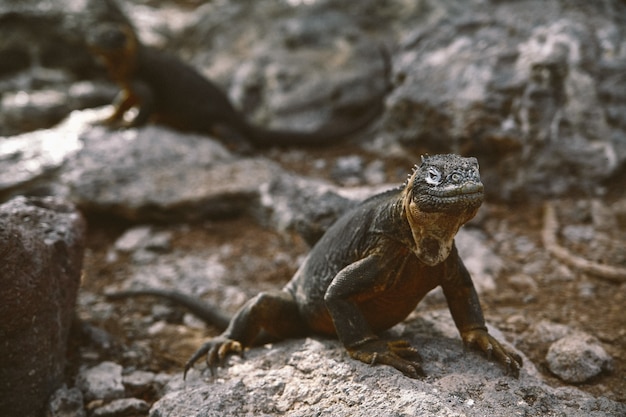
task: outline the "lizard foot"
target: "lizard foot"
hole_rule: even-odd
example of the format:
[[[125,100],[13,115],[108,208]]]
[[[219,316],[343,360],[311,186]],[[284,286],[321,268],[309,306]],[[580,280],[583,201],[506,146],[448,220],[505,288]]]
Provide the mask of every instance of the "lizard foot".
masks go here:
[[[369,340],[355,347],[347,349],[351,357],[366,363],[373,365],[378,363],[388,365],[397,369],[407,376],[413,378],[417,378],[425,375],[420,364],[421,358],[417,350],[413,347],[405,340],[386,341],[382,340]]]
[[[219,336],[209,340],[200,347],[190,358],[185,365],[183,379],[185,379],[188,371],[200,357],[206,355],[206,363],[210,370],[212,375],[215,375],[216,368],[221,365],[229,354],[237,354],[241,355],[243,350],[241,343],[231,339]]]
[[[504,347],[484,329],[477,329],[464,332],[462,338],[465,346],[480,350],[486,354],[488,360],[494,360],[501,364],[506,368],[507,372],[512,374],[515,378],[519,378],[519,373],[523,363],[521,356],[516,353],[509,350]]]

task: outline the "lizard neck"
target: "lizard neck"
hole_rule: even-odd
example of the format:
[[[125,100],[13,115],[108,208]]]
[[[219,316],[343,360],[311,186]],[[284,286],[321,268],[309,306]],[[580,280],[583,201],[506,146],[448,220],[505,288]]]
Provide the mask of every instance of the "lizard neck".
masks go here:
[[[475,215],[477,210],[455,212],[427,212],[421,211],[411,202],[409,194],[405,193],[402,203],[403,215],[408,223],[411,236],[413,242],[412,249],[418,259],[427,265],[432,266],[436,265],[446,260],[450,254],[454,242],[454,238],[460,227]]]

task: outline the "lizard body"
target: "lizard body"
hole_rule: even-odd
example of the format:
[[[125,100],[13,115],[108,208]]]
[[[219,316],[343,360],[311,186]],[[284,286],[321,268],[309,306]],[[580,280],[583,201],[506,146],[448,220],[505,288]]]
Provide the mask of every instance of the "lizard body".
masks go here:
[[[267,129],[250,124],[242,113],[236,110],[224,92],[212,82],[178,58],[163,51],[141,44],[130,25],[117,24],[103,24],[93,30],[87,41],[89,49],[104,62],[110,76],[123,89],[116,100],[114,112],[107,121],[111,123],[120,123],[131,108],[138,107],[138,114],[129,124],[133,126],[143,125],[151,119],[180,129],[212,134],[241,144],[246,141],[256,146],[287,146],[291,145],[308,146],[317,146],[335,143],[339,139],[346,137],[365,127],[382,111],[386,90],[372,100],[366,111],[351,124],[342,124],[332,121],[316,130],[309,132],[287,130]],[[381,50],[385,65],[385,76],[387,80],[390,72],[390,59],[386,51]]]
[[[518,355],[507,350],[488,334],[479,301],[470,276],[458,254],[453,241],[458,229],[475,215],[483,200],[483,190],[476,159],[449,155],[436,155],[423,158],[403,187],[376,195],[347,212],[333,224],[316,244],[294,276],[283,289],[261,293],[249,301],[237,312],[221,335],[206,342],[187,362],[185,372],[202,356],[207,355],[207,362],[212,371],[229,355],[255,344],[263,334],[280,339],[316,334],[337,336],[352,357],[367,363],[381,363],[395,367],[408,376],[415,377],[423,374],[417,350],[404,340],[388,341],[379,339],[378,334],[405,319],[427,293],[438,286],[442,287],[455,323],[465,344],[478,348],[502,364],[517,377],[522,363]]]

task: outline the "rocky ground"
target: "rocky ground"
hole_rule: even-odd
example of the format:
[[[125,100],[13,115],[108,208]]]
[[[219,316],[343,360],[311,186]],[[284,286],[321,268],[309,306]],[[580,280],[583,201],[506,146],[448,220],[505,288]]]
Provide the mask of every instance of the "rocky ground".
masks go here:
[[[535,415],[610,416],[626,412],[626,299],[626,188],[626,10],[621,2],[530,1],[514,2],[360,2],[358,6],[331,1],[293,3],[270,0],[254,2],[132,1],[124,5],[145,42],[174,51],[224,88],[256,123],[293,127],[310,126],[325,120],[330,110],[351,109],[381,88],[378,44],[388,45],[393,56],[392,88],[380,118],[353,139],[324,149],[258,149],[247,155],[236,154],[215,139],[152,125],[137,129],[111,130],[98,124],[107,114],[115,89],[80,46],[80,29],[98,13],[91,2],[50,2],[44,13],[36,1],[0,3],[0,19],[13,25],[0,47],[2,101],[0,151],[0,200],[7,201],[18,196],[54,195],[76,204],[88,221],[83,277],[76,308],[78,320],[71,333],[65,387],[51,398],[53,415],[198,415]],[[519,381],[477,355],[463,350],[440,292],[430,294],[407,320],[390,331],[419,345],[428,377],[414,382],[386,367],[372,367],[352,361],[336,341],[313,337],[253,349],[212,378],[200,363],[183,383],[180,368],[201,342],[218,332],[174,305],[149,298],[111,302],[103,296],[111,290],[148,287],[173,288],[196,295],[232,313],[251,295],[285,284],[308,251],[308,242],[349,206],[371,194],[402,183],[422,153],[454,152],[478,156],[488,196],[478,215],[457,237],[458,248],[475,280],[489,326],[527,359]],[[546,206],[555,210],[557,227],[546,216]]]

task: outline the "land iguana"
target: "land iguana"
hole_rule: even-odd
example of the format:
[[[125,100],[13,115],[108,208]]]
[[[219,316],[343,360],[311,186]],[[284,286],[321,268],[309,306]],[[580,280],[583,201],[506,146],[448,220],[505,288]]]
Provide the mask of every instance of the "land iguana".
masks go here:
[[[505,348],[488,333],[478,298],[470,276],[455,247],[454,238],[460,227],[475,215],[483,200],[483,185],[480,179],[477,159],[448,154],[423,157],[403,186],[377,195],[366,200],[340,217],[317,242],[291,280],[282,290],[264,292],[251,299],[229,320],[215,308],[179,293],[162,290],[143,290],[122,292],[111,296],[118,298],[144,294],[162,296],[189,307],[207,321],[227,326],[221,335],[209,340],[196,351],[185,366],[185,374],[204,354],[212,373],[229,354],[241,354],[243,350],[256,344],[268,335],[276,340],[316,334],[337,336],[352,358],[371,364],[379,363],[395,367],[409,377],[423,376],[418,351],[405,340],[382,340],[378,335],[406,318],[428,292],[438,286],[442,287],[455,323],[465,345],[476,348],[503,365],[517,378],[522,364],[521,357]]]
[[[255,146],[317,146],[335,143],[338,139],[346,137],[365,127],[382,112],[385,93],[389,88],[390,58],[385,49],[381,48],[385,66],[386,89],[365,106],[366,111],[350,124],[341,124],[333,120],[312,132],[267,129],[250,124],[242,113],[236,110],[224,92],[216,85],[180,59],[165,52],[142,44],[130,24],[116,23],[102,23],[91,30],[87,39],[87,45],[90,51],[104,62],[110,76],[122,89],[114,104],[115,110],[106,122],[110,124],[121,124],[126,113],[133,107],[139,108],[136,117],[128,124],[132,126],[144,125],[150,119],[179,129],[207,133],[230,141],[237,146],[249,143]]]

